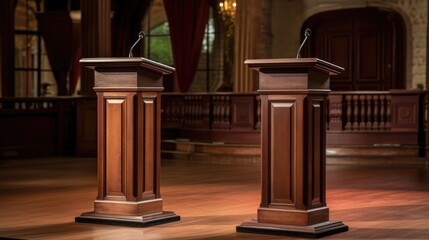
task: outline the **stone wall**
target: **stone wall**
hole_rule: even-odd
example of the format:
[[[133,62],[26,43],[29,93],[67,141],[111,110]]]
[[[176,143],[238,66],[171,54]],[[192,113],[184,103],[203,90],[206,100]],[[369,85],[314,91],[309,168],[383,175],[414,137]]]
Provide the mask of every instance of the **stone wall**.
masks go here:
[[[272,9],[272,57],[295,57],[300,41],[300,33],[302,24],[308,17],[321,12],[340,9],[368,7],[376,7],[392,9],[400,14],[404,18],[405,26],[407,47],[406,52],[406,75],[407,89],[417,88],[418,85],[426,86],[426,63],[427,59],[426,55],[427,27],[427,0],[273,0]]]

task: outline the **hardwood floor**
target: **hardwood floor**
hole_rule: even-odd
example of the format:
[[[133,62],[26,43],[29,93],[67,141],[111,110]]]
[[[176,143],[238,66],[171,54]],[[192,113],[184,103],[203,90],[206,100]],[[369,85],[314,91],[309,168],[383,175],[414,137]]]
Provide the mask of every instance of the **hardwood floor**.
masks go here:
[[[139,228],[81,223],[75,223],[74,218],[84,212],[93,210],[93,202],[97,193],[96,174],[96,159],[72,158],[45,158],[33,159],[0,160],[0,238],[27,239],[299,239],[290,237],[236,233],[235,227],[245,221],[255,218],[260,196],[259,177],[259,164],[220,164],[162,160],[161,193],[164,200],[164,210],[172,211],[181,216],[181,221],[145,228]],[[369,165],[327,165],[327,200],[332,220],[340,220],[348,226],[350,231],[326,237],[323,239],[429,239],[429,167],[424,165],[416,166],[390,166],[384,167]]]

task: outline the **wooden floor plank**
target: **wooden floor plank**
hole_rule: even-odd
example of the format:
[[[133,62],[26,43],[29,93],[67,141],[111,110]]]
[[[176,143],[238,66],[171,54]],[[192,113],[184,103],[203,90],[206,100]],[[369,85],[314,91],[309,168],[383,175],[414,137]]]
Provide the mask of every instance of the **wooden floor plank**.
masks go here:
[[[164,200],[164,210],[170,210],[181,216],[181,221],[145,228],[139,228],[82,223],[75,223],[74,218],[84,212],[92,211],[97,189],[95,159],[75,158],[45,158],[41,159],[0,160],[0,237],[20,239],[299,239],[299,238],[236,233],[234,228],[241,223],[255,218],[260,196],[259,179],[259,166],[254,164],[219,164],[163,160],[161,178],[161,193]],[[350,231],[326,237],[323,239],[429,239],[429,168],[424,166],[393,166],[383,167],[377,166],[327,165],[327,200],[332,220],[340,220],[349,226]]]

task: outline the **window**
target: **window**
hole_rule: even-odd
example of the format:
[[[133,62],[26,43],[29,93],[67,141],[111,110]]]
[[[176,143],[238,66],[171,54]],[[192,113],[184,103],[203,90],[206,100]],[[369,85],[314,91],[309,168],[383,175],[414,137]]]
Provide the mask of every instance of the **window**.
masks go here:
[[[43,41],[37,27],[36,13],[41,11],[40,1],[24,0],[18,0],[16,9],[15,20],[15,97],[32,97],[48,95],[54,95],[56,91],[56,83],[50,69],[50,65],[48,59],[44,46]]]
[[[219,29],[219,21],[216,17],[215,11],[210,8],[210,16],[206,28],[198,66],[194,79],[189,91],[192,92],[212,92],[216,91],[222,86],[223,80],[223,56],[221,35]],[[173,66],[174,64],[169,34],[168,20],[164,8],[162,0],[153,0],[143,21],[143,30],[146,35],[144,42],[145,46],[143,56],[146,58],[168,65]]]
[[[220,25],[218,20],[214,17],[213,10],[211,7],[210,12],[210,16],[206,28],[198,66],[194,80],[190,88],[190,91],[200,91],[213,92],[218,91],[222,87],[223,81],[223,56],[221,36],[219,29]]]
[[[146,35],[144,40],[145,42],[144,52],[143,56],[147,58],[173,67],[173,59],[169,33],[169,27],[162,0],[156,0],[152,2],[152,3],[143,21],[143,30]]]

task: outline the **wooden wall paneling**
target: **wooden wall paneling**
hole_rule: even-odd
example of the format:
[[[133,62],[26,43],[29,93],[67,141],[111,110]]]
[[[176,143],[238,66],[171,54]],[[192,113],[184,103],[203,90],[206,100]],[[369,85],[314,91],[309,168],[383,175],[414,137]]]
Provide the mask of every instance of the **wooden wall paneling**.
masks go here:
[[[0,158],[34,157],[38,156],[61,155],[73,155],[75,148],[75,132],[76,128],[74,120],[76,112],[75,107],[75,98],[2,98],[0,104],[0,132],[2,133],[0,139]]]
[[[75,123],[76,115],[76,103],[75,99],[70,99],[70,101],[62,101],[57,103],[56,106],[57,111],[56,112],[55,121],[56,125],[55,130],[56,130],[55,135],[55,140],[54,140],[56,147],[55,147],[57,155],[73,155],[76,150],[76,121]]]
[[[239,95],[237,96],[232,96],[231,99],[231,116],[232,120],[231,125],[231,129],[235,130],[236,129],[253,129],[255,125],[255,119],[256,117],[254,113],[256,108],[254,99],[254,95],[244,96]]]
[[[419,123],[420,115],[424,113],[420,111],[419,106],[420,106],[419,101],[420,96],[413,94],[407,95],[399,93],[395,94],[392,94],[391,103],[391,107],[392,111],[391,116],[391,126],[392,130],[400,130],[413,131],[417,132],[419,129]]]
[[[97,103],[96,98],[88,97],[83,97],[76,100],[76,148],[75,155],[82,157],[97,157]]]
[[[392,130],[399,132],[405,132],[410,135],[411,140],[415,140],[419,148],[419,156],[423,158],[426,154],[425,152],[426,144],[426,137],[427,131],[426,127],[427,121],[426,117],[427,111],[427,105],[424,104],[427,100],[427,95],[424,91],[420,90],[391,90],[391,121],[391,126]],[[414,132],[415,138],[411,137]]]

